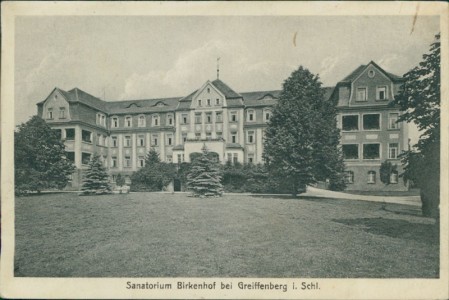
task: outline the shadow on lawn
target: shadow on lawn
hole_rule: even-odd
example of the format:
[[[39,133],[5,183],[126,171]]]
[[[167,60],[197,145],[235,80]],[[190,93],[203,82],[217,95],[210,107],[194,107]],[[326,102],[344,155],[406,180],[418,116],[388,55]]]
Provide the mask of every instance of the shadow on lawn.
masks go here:
[[[395,238],[410,240],[423,243],[438,245],[439,243],[439,225],[428,224],[414,223],[405,220],[387,219],[379,217],[380,218],[369,218],[347,219],[333,219],[333,221],[339,223],[360,228],[365,231],[373,234],[382,235]]]

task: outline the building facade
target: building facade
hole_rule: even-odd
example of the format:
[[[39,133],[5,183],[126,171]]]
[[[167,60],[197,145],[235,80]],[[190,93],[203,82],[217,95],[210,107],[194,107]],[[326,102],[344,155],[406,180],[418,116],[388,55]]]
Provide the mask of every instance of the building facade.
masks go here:
[[[146,153],[153,147],[157,150],[162,161],[177,163],[190,162],[193,154],[200,153],[204,143],[210,151],[215,153],[221,162],[262,163],[264,130],[280,95],[280,90],[243,93],[237,93],[222,81],[218,79],[213,81],[207,81],[202,87],[185,97],[142,100],[104,101],[77,88],[67,91],[55,88],[45,100],[37,104],[38,114],[55,130],[65,142],[67,154],[77,168],[71,179],[71,188],[78,189],[81,183],[83,171],[94,153],[99,154],[113,179],[120,173],[128,180],[131,174],[144,166]],[[386,159],[398,164],[397,155],[405,147],[407,140],[406,128],[393,122],[398,116],[398,110],[388,106],[398,89],[402,79],[383,70],[372,62],[365,66],[361,66],[333,88],[325,88],[325,97],[338,103],[338,123],[342,131],[342,146],[347,166],[348,188],[356,190],[379,189],[381,185],[379,178],[380,162]],[[391,185],[390,189],[400,189],[399,184]]]

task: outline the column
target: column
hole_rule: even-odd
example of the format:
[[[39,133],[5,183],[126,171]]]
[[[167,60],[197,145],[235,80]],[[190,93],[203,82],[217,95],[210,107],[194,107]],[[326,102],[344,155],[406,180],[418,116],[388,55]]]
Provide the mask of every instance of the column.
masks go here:
[[[80,126],[76,125],[75,128],[75,139],[74,143],[75,161],[75,165],[77,169],[81,168],[82,156],[82,149],[81,142],[82,144],[81,134],[81,130]]]

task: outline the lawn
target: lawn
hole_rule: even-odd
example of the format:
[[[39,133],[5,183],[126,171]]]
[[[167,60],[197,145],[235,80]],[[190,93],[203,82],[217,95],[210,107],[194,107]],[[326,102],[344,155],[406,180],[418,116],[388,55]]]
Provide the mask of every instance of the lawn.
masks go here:
[[[16,231],[15,276],[56,277],[273,277],[396,278],[439,277],[439,236],[433,220],[419,216],[419,208],[390,204],[384,210],[381,203],[345,200],[267,197],[231,195],[210,199],[189,198],[184,194],[139,193],[80,197],[73,193],[62,193],[16,198]]]

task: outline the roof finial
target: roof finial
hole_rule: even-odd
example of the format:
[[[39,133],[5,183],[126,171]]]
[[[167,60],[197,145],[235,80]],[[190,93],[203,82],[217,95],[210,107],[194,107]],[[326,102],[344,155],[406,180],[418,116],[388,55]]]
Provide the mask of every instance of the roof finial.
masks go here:
[[[221,57],[218,57],[217,60],[217,79],[219,79],[219,61]]]

